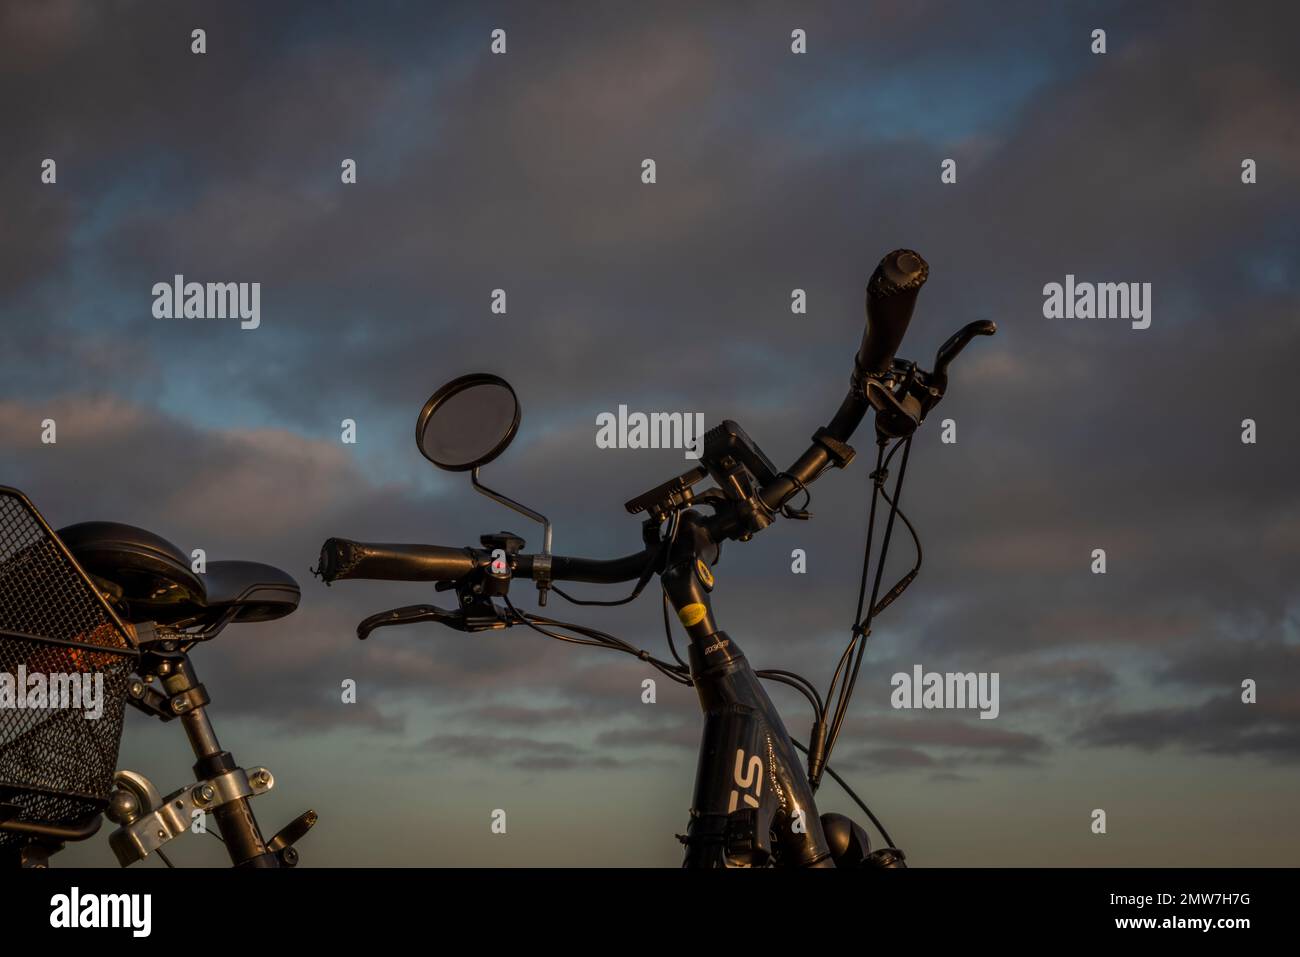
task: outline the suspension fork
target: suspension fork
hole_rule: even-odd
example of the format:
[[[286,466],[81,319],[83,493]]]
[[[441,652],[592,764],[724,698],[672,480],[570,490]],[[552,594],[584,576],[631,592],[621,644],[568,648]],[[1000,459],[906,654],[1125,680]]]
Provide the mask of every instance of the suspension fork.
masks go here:
[[[713,573],[701,557],[701,532],[692,510],[683,514],[684,537],[679,537],[662,577],[665,591],[690,639],[689,665],[705,718],[688,833],[680,839],[687,845],[684,867],[763,865],[772,857],[786,866],[833,866],[811,788],[782,720],[737,644],[717,627],[708,595],[714,584]]]
[[[187,655],[181,654],[173,657],[168,673],[160,676],[162,686],[172,700],[197,702],[181,715],[180,719],[197,760],[193,769],[198,781],[205,781],[238,768],[231,753],[222,749],[206,711],[207,696]],[[212,812],[233,865],[239,867],[279,867],[281,859],[268,849],[254,815],[248,798],[241,797],[215,807]]]

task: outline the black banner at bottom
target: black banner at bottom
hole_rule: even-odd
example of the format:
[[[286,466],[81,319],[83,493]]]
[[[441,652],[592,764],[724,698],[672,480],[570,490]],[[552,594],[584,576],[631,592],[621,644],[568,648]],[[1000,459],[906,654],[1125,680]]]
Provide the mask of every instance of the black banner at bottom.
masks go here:
[[[376,941],[439,929],[487,934],[495,942],[517,935],[535,940],[541,927],[554,934],[591,933],[601,917],[679,933],[696,929],[767,935],[773,927],[799,929],[813,945],[819,934],[862,933],[864,942],[889,939],[891,928],[918,940],[1043,941],[1044,931],[1064,939],[1103,937],[1184,943],[1196,937],[1227,945],[1252,933],[1278,934],[1293,925],[1294,869],[914,869],[848,873],[763,871],[689,872],[679,870],[303,869],[275,871],[170,870],[156,869],[11,871],[4,884],[0,936],[7,944],[45,938],[71,944],[101,942],[145,947],[163,942],[201,948],[233,935],[251,944],[263,933],[295,940]]]

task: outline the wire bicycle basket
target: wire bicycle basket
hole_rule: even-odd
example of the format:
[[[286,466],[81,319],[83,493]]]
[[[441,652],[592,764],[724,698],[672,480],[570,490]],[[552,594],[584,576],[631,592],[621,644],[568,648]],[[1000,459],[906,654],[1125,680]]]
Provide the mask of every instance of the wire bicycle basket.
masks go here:
[[[95,832],[113,784],[130,679],[139,658],[130,632],[24,493],[0,485],[0,852],[36,840],[55,842],[84,839]],[[101,715],[92,718],[81,706],[87,698],[77,699],[77,691],[102,681]]]

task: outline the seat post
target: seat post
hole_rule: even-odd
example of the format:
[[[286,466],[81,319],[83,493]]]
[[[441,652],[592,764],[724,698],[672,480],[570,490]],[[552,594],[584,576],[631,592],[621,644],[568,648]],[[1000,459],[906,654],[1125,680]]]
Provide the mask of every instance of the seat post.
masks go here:
[[[254,867],[274,867],[279,865],[279,858],[268,850],[247,798],[240,798],[214,808],[212,812],[233,864]],[[232,755],[221,748],[205,706],[201,705],[182,715],[180,719],[197,759],[193,769],[197,779],[201,781],[238,768]],[[194,668],[187,655],[181,654],[173,658],[169,673],[159,676],[165,690],[172,697],[200,687]]]
[[[221,753],[221,749],[205,707],[199,706],[180,717],[196,757],[201,761]],[[182,654],[172,658],[170,672],[160,676],[164,688],[170,696],[180,695],[199,687],[195,670],[187,655]]]

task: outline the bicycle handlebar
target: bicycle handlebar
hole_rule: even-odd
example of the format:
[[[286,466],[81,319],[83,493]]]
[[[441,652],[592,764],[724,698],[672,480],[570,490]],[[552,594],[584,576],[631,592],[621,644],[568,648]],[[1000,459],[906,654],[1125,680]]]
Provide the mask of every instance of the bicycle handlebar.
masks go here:
[[[488,549],[460,548],[434,545],[365,543],[339,538],[329,538],[322,547],[318,572],[325,583],[341,580],[360,579],[398,581],[456,581],[494,560]],[[550,580],[610,584],[637,580],[657,553],[649,548],[638,553],[607,560],[551,555]],[[517,578],[533,579],[536,555],[516,553],[512,558],[512,575]]]
[[[361,579],[400,581],[455,581],[474,570],[478,563],[472,549],[424,545],[356,542],[340,538],[328,538],[322,547],[318,572],[327,584],[336,580]]]
[[[894,357],[908,328],[920,288],[928,278],[929,268],[924,259],[912,250],[900,249],[890,253],[879,263],[868,282],[866,294],[866,326],[856,360],[859,373],[867,375],[884,375],[891,370]]]
[[[808,449],[789,467],[756,490],[762,508],[773,515],[832,465],[845,466],[854,453],[847,444],[872,406],[867,394],[888,374],[896,371],[895,356],[910,323],[919,290],[928,279],[929,265],[914,250],[898,249],[885,256],[875,269],[866,287],[866,325],[857,355],[852,385],[830,423],[818,431]],[[486,549],[410,544],[377,544],[330,538],[323,544],[318,572],[325,583],[348,579],[455,582],[493,561],[494,554]],[[609,584],[639,580],[659,552],[651,548],[610,561],[550,555],[550,566],[538,566],[538,572],[548,580]],[[997,326],[986,320],[970,323],[944,343],[937,356],[926,405],[912,417],[914,425],[945,391],[948,365],[975,335],[993,335]],[[715,544],[738,533],[721,513],[702,523]],[[516,578],[534,578],[535,555],[511,553],[511,575]],[[894,387],[904,394],[909,379]],[[412,606],[411,614],[422,613],[426,606]],[[883,391],[892,380],[884,379]]]

